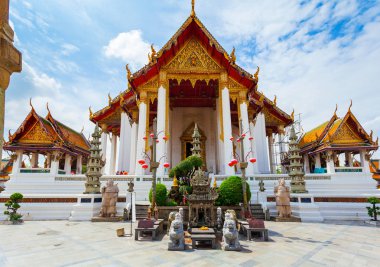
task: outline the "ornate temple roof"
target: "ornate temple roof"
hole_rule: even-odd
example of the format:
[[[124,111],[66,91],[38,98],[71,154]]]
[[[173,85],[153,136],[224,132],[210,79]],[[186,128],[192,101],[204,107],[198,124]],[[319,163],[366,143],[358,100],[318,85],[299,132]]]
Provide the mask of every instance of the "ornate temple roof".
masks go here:
[[[344,117],[340,118],[336,115],[336,111],[329,121],[325,122],[313,129],[305,133],[299,140],[299,144],[302,153],[313,153],[322,152],[326,150],[356,150],[364,148],[368,150],[378,150],[378,140],[374,141],[371,132],[370,136],[363,128],[351,111],[350,108]]]
[[[33,107],[18,129],[13,134],[9,134],[9,138],[4,147],[5,150],[15,151],[21,149],[25,151],[38,151],[42,153],[47,151],[58,150],[71,154],[81,154],[87,156],[89,153],[90,146],[83,134],[75,131],[64,124],[54,119],[49,110],[48,109],[48,114],[45,119],[37,114]]]

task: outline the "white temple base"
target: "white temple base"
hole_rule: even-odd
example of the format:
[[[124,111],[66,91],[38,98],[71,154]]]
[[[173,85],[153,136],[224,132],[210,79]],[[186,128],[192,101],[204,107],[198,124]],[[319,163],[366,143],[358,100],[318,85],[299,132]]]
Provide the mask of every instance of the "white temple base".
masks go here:
[[[77,196],[78,200],[77,204],[73,205],[70,217],[69,218],[70,221],[90,221],[93,217],[98,216],[100,212],[101,206],[102,197],[101,194],[83,194]]]
[[[320,222],[324,221],[324,219],[321,215],[320,209],[319,206],[314,203],[314,199],[313,195],[307,194],[291,194],[291,199],[292,197],[293,202],[291,202],[292,215],[295,217],[300,218],[302,222]],[[297,200],[297,202],[294,201]]]

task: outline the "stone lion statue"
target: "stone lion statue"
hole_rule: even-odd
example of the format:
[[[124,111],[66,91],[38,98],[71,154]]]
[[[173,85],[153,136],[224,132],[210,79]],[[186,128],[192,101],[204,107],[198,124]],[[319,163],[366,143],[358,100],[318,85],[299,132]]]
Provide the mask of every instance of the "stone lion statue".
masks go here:
[[[169,232],[169,236],[170,240],[168,246],[168,250],[184,250],[185,248],[184,232],[183,227],[183,223],[181,215],[178,213],[175,214],[175,219],[171,224]]]
[[[236,227],[236,223],[234,219],[232,218],[231,214],[226,212],[225,215],[225,220],[223,228],[223,232],[222,249],[228,251],[239,251],[241,250],[241,246],[239,242],[238,233],[238,231]]]
[[[167,231],[167,233],[168,235],[171,227],[171,223],[175,220],[175,216],[177,212],[174,211],[169,213],[168,222]]]

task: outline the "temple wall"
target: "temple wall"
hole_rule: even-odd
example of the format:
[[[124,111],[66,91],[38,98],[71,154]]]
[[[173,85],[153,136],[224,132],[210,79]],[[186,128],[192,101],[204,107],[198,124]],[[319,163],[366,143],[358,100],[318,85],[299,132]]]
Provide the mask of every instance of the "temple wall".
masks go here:
[[[211,172],[216,171],[216,151],[215,147],[217,146],[215,132],[217,128],[216,123],[216,111],[212,108],[174,108],[171,112],[170,118],[172,122],[170,130],[171,140],[171,163],[173,167],[181,161],[182,157],[182,151],[181,142],[180,138],[184,132],[193,122],[197,123],[199,128],[205,133],[206,137],[206,149],[207,169]]]

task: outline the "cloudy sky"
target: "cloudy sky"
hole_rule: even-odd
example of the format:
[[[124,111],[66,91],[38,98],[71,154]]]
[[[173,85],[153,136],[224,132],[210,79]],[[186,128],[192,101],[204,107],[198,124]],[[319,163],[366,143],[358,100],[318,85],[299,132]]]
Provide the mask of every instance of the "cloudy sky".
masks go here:
[[[300,1],[278,0],[274,1],[230,0],[196,0],[196,14],[227,51],[236,48],[237,63],[252,73],[260,65],[260,77],[259,90],[272,99],[277,95],[277,104],[290,114],[294,107],[296,114],[300,112],[303,129],[308,130],[329,119],[338,103],[338,116],[344,116],[352,98],[353,102],[352,110],[367,131],[374,130],[374,137],[380,136],[380,83],[375,82],[380,75],[380,1],[320,1],[306,0]],[[97,110],[108,104],[107,93],[113,97],[126,88],[125,66],[128,62],[134,71],[146,64],[149,44],[153,43],[158,51],[187,18],[190,12],[190,0],[139,1],[125,0],[51,0],[47,1],[33,0],[11,0],[10,13],[11,24],[16,33],[15,44],[23,54],[23,73],[12,75],[12,80],[6,95],[6,113],[5,130],[15,131],[29,111],[29,97],[40,115],[46,115],[46,101],[57,119],[79,131],[84,127],[87,136],[93,127],[88,119],[88,107]]]

